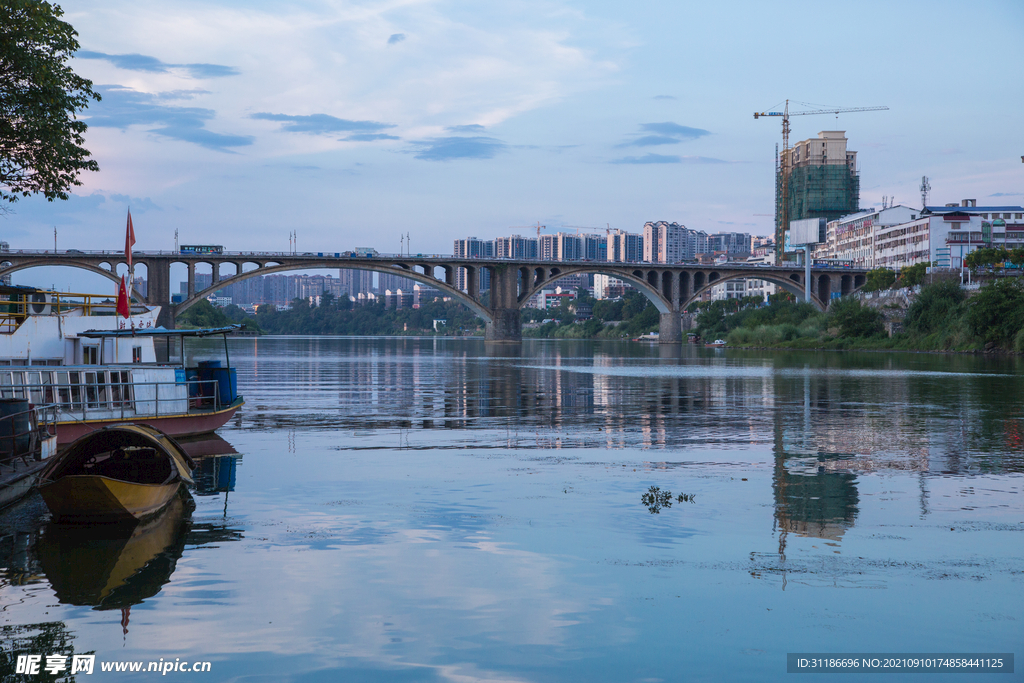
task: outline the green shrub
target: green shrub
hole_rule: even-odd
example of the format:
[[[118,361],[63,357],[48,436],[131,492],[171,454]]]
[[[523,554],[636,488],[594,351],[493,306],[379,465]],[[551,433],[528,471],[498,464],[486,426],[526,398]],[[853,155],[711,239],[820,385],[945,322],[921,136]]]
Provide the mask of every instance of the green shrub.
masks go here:
[[[870,337],[879,334],[883,331],[882,314],[873,308],[863,306],[859,300],[852,298],[844,297],[834,301],[829,308],[828,323],[830,327],[837,327],[841,337]]]
[[[951,280],[945,280],[923,287],[920,293],[908,310],[904,320],[905,329],[920,334],[927,334],[948,327],[951,320],[961,315],[967,295],[958,282]]]
[[[981,288],[977,294],[968,301],[966,319],[972,332],[986,342],[994,342],[1008,347],[1015,343],[1018,332],[1024,328],[1024,282],[1016,279],[1001,279]]]

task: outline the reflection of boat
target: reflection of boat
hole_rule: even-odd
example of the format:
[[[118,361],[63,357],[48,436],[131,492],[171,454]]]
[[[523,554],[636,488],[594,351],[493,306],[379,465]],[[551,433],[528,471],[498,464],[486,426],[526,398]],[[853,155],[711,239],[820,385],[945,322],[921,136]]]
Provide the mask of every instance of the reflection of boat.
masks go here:
[[[116,316],[113,302],[102,302],[89,295],[59,293],[27,287],[0,286],[0,367],[0,386],[0,397],[26,398],[34,405],[56,405],[58,443],[68,443],[93,429],[122,422],[145,422],[173,436],[211,432],[224,425],[244,402],[238,394],[234,370],[218,361],[203,361],[194,368],[184,368],[184,337],[232,333],[238,326],[208,330],[167,330],[155,326],[160,307],[134,303],[127,319]],[[180,347],[181,363],[158,362],[158,356],[166,361]]]
[[[192,503],[183,495],[175,495],[164,510],[143,523],[125,525],[73,526],[49,523],[39,541],[37,552],[41,566],[59,601],[66,604],[93,606],[99,609],[111,609],[129,607],[157,594],[168,581],[184,548],[188,526],[187,519]]]
[[[242,457],[232,445],[216,433],[205,436],[179,440],[179,445],[196,463],[193,473],[195,484],[194,494],[198,496],[206,496],[234,490],[237,465]]]
[[[127,425],[97,430],[78,439],[66,451],[52,459],[40,475],[39,491],[56,520],[61,522],[141,519],[161,509],[175,496],[182,482],[193,484],[191,473],[194,463],[170,437],[147,425]]]

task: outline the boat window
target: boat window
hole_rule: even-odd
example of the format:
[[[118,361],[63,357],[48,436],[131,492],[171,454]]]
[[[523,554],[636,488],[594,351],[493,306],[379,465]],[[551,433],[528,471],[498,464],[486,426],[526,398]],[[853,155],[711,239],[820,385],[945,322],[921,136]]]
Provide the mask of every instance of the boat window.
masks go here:
[[[26,373],[26,385],[29,401],[33,404],[40,404],[43,402],[40,384],[40,372],[36,371],[30,371]]]
[[[71,371],[68,373],[69,377],[69,383],[71,402],[70,401],[72,408],[79,408],[82,406],[81,383],[80,371]]]
[[[71,403],[70,397],[69,378],[69,373],[66,371],[61,371],[56,373],[56,380],[58,396],[56,401],[64,407],[70,407]]]
[[[98,364],[98,346],[83,346],[83,364],[88,365],[94,365]]]
[[[116,408],[122,406],[131,408],[132,402],[132,390],[130,382],[130,375],[129,371],[111,371],[110,376],[111,392],[113,404]]]
[[[87,404],[89,408],[95,408],[99,407],[98,384],[102,379],[102,373],[89,371],[85,373],[85,391]],[[99,381],[97,376],[100,375]]]
[[[142,363],[142,346],[132,346],[132,363]]]
[[[55,399],[53,383],[53,372],[41,372],[41,380],[42,402],[46,404],[51,404],[55,402]]]

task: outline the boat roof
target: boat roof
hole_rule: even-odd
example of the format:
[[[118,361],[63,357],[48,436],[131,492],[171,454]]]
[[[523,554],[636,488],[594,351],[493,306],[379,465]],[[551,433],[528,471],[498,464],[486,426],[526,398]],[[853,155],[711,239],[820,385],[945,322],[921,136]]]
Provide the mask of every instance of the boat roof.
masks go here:
[[[77,336],[91,338],[122,337],[157,336],[202,337],[220,334],[227,334],[243,328],[242,324],[235,324],[229,326],[217,328],[187,329],[169,329],[162,327],[115,330],[89,330],[78,334]]]

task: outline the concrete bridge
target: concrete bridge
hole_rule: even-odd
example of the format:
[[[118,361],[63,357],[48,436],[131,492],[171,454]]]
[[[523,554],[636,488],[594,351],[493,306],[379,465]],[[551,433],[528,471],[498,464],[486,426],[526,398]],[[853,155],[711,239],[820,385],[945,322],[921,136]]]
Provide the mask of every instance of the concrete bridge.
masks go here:
[[[172,329],[177,316],[216,290],[248,278],[285,271],[321,269],[357,269],[402,276],[432,287],[464,303],[486,322],[486,340],[515,342],[521,340],[521,309],[532,296],[562,277],[579,274],[603,274],[618,278],[644,293],[661,313],[660,342],[677,344],[682,338],[680,314],[714,285],[737,279],[754,278],[771,282],[804,300],[807,285],[804,266],[760,266],[730,263],[718,265],[630,263],[463,258],[440,255],[393,255],[355,256],[338,253],[225,252],[217,254],[188,254],[160,251],[133,251],[133,262],[146,266],[148,297],[133,293],[135,299],[162,306],[159,323]],[[28,268],[43,266],[71,266],[93,272],[118,282],[117,267],[125,262],[124,252],[15,250],[0,253],[0,276]],[[845,295],[864,286],[867,270],[812,267],[810,271],[810,301],[823,311],[834,293]],[[175,305],[171,301],[170,265],[180,263],[188,269],[187,299]],[[196,290],[196,265],[205,264],[212,268],[213,284],[204,290]],[[486,299],[480,290],[481,274],[486,269],[490,274],[490,291]],[[456,289],[456,268],[465,268],[467,291]],[[229,264],[234,274],[221,274],[221,264]]]

